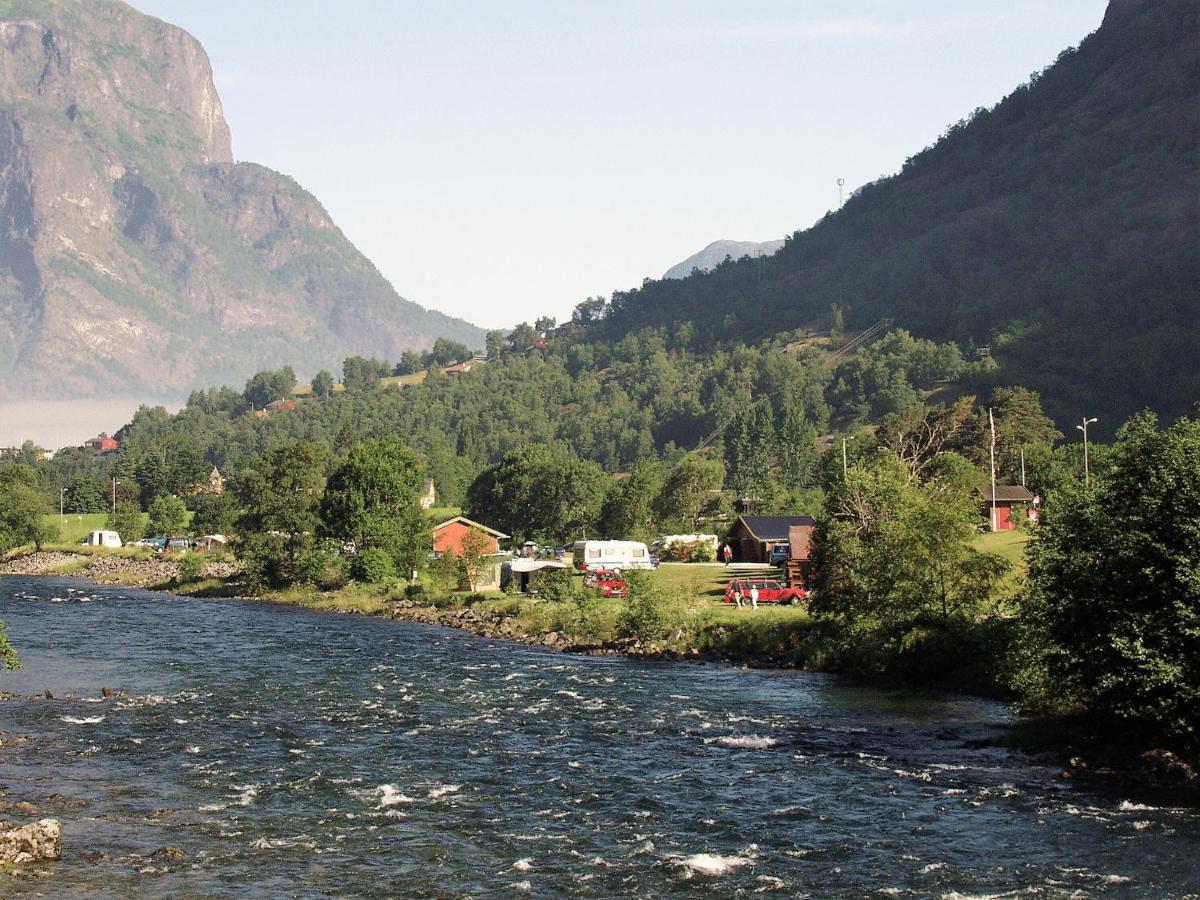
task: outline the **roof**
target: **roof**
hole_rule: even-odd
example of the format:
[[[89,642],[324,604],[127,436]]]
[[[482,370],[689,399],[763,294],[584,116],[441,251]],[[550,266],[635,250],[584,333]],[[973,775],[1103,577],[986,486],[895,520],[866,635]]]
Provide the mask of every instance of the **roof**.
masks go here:
[[[760,541],[788,541],[790,526],[815,526],[815,519],[808,515],[743,515],[738,517],[738,521],[744,524],[747,531],[755,538]]]
[[[455,523],[461,523],[466,525],[483,531],[499,539],[507,539],[511,536],[462,516],[457,516],[444,521],[434,526],[433,531],[435,532]]]
[[[1024,486],[996,484],[995,489],[995,502],[1029,503],[1034,499],[1034,495]],[[991,486],[986,484],[976,488],[979,495],[987,501],[992,502]]]
[[[561,570],[570,568],[567,564],[551,560],[524,558],[518,558],[511,561],[511,571],[516,572],[528,572],[539,571],[545,569]]]

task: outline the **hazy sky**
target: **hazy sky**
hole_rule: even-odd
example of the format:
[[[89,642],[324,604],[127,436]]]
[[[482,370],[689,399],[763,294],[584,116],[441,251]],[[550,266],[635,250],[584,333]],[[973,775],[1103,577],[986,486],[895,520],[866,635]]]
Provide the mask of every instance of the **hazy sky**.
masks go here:
[[[808,226],[836,204],[838,176],[851,188],[890,172],[977,106],[990,105],[1100,24],[1105,0],[693,0],[509,0],[505,2],[357,0],[133,0],[135,7],[188,29],[209,51],[237,156],[288,173],[318,197],[348,236],[408,299],[496,328],[545,313],[563,318],[585,296],[636,286],[717,239],[766,240]]]

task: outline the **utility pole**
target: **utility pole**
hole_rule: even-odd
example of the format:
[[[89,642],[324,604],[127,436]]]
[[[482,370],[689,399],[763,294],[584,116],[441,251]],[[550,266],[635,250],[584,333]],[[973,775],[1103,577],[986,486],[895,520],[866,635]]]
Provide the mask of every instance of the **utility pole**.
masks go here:
[[[1024,446],[1020,448],[1021,481],[1023,487],[1027,487],[1026,479]]]
[[[1090,471],[1088,441],[1088,425],[1099,421],[1096,417],[1089,418],[1083,417],[1081,425],[1075,426],[1078,430],[1082,431],[1085,469],[1085,485],[1090,486]]]
[[[847,440],[853,440],[853,437],[848,438],[843,436],[842,441],[843,481],[846,479],[848,472],[847,445]]]
[[[65,529],[65,495],[66,487],[60,487],[60,529]]]
[[[843,200],[844,178],[839,177],[837,180],[839,200],[838,205],[839,210],[843,205]]]
[[[990,443],[991,509],[990,517],[991,531],[996,532],[998,529],[996,499],[996,484],[995,449],[996,437],[993,410],[989,407]]]
[[[112,512],[115,516],[116,506],[116,487],[118,483],[118,479],[114,477],[112,480]]]

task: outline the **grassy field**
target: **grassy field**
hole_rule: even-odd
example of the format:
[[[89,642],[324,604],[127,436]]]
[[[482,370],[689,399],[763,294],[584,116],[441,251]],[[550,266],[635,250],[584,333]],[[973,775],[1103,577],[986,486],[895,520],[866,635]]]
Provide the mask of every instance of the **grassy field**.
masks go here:
[[[414,385],[422,383],[427,377],[427,370],[407,375],[393,376],[389,376],[379,379],[378,383],[379,389],[396,388],[400,388]]]
[[[77,545],[93,530],[102,530],[106,529],[107,514],[103,513],[78,515],[68,513],[61,520],[59,514],[51,514],[44,517],[46,523],[55,528],[61,528],[61,537],[52,543],[67,545]],[[144,529],[148,520],[148,514],[142,513],[142,520]],[[186,517],[189,523],[193,514],[189,511]]]

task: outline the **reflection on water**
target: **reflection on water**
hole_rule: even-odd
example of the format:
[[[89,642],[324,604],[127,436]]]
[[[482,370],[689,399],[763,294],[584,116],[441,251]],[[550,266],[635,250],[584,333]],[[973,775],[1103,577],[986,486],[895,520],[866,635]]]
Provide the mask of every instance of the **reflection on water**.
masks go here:
[[[1009,719],[1003,706],[970,698],[881,694],[812,674],[572,657],[430,627],[240,602],[185,599],[66,580],[0,579],[0,609],[27,667],[1,677],[7,690],[78,698],[0,702],[0,729],[34,739],[0,751],[0,779],[11,801],[27,799],[64,821],[66,857],[40,889],[164,895],[498,895],[647,896],[679,891],[725,896],[997,894],[1007,892],[1163,895],[1199,890],[1200,822],[1195,813],[1076,791],[1056,780],[1054,771],[974,741]],[[181,861],[150,857],[164,845],[182,849]],[[102,685],[123,692],[104,700]]]
[[[181,399],[156,399],[125,397],[72,400],[40,401],[14,401],[0,400],[0,447],[19,446],[27,439],[42,447],[53,450],[66,446],[79,446],[85,440],[104,431],[112,433],[129,422],[140,405],[162,405],[172,413],[183,407]]]

